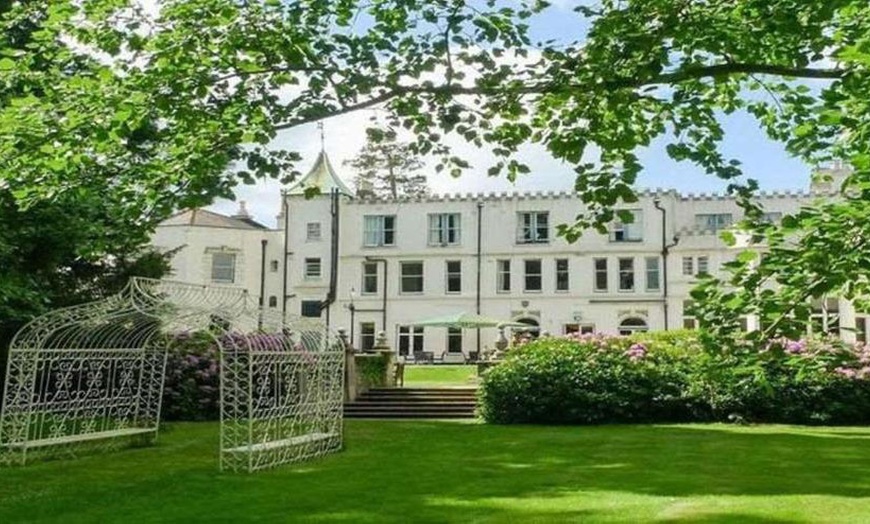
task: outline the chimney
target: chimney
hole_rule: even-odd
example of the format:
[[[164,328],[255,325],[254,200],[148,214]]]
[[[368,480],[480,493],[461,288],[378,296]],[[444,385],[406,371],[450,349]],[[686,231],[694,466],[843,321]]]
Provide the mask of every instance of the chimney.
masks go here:
[[[246,208],[246,202],[243,200],[239,202],[239,207],[235,214],[231,217],[238,219],[248,219],[252,218]]]

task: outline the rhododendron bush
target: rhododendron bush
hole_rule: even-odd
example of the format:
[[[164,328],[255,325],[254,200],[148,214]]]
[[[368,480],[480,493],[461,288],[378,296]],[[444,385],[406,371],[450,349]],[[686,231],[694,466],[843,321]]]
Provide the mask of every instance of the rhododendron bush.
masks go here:
[[[846,344],[838,340],[772,340],[760,347],[746,342],[727,349],[703,347],[693,332],[640,333],[631,337],[592,334],[545,338],[511,349],[503,363],[490,369],[484,376],[481,389],[481,414],[487,421],[498,423],[560,423],[581,424],[637,422],[736,421],[817,424],[861,424],[870,422],[870,346]]]
[[[245,334],[236,332],[223,333],[216,337],[205,331],[175,333],[168,340],[168,351],[162,410],[162,418],[166,420],[217,420],[220,416],[219,406],[220,396],[219,372],[220,358],[217,341],[222,347],[244,352],[252,349],[260,351],[296,351],[307,355],[301,342],[292,337],[288,338],[278,334],[260,333]]]

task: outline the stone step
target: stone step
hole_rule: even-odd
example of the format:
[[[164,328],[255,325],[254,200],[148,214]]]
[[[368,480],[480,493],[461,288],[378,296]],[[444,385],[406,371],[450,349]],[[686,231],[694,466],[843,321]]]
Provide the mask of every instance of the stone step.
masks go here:
[[[368,392],[364,393],[359,397],[386,398],[430,398],[434,397],[445,398],[477,398],[477,395],[473,393],[465,393],[460,395],[437,393],[433,391],[432,393],[376,393]]]
[[[344,416],[348,418],[428,419],[435,418],[474,418],[477,404],[476,388],[464,387],[466,388],[380,388],[369,390],[353,402],[346,403],[344,407]]]
[[[345,418],[355,418],[360,419],[364,418],[379,419],[470,419],[475,418],[474,413],[470,413],[421,411],[406,411],[402,412],[374,410],[367,411],[345,412]]]
[[[397,395],[422,395],[431,394],[454,395],[477,395],[477,388],[372,388],[365,393],[370,394]]]
[[[473,400],[461,400],[451,399],[447,400],[431,399],[358,399],[354,401],[346,404],[361,405],[404,405],[410,407],[419,407],[429,405],[441,405],[464,406],[476,406],[477,402]]]
[[[437,410],[472,411],[476,408],[476,404],[472,403],[416,403],[412,404],[408,403],[386,403],[380,402],[376,403],[364,402],[354,402],[343,405],[345,410],[364,409],[376,409],[416,411]]]
[[[430,396],[371,396],[363,395],[358,398],[357,401],[372,402],[472,402],[472,403],[476,402],[476,397],[439,396],[434,395]]]

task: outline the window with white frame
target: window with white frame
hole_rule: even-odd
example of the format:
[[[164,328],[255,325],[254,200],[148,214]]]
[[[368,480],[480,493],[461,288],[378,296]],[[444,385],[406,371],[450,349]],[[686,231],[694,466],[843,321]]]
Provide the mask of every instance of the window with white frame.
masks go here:
[[[370,350],[374,347],[375,341],[375,322],[360,322],[360,350],[365,351]]]
[[[563,326],[563,332],[565,335],[580,334],[593,334],[595,331],[595,324],[589,323],[568,323]]]
[[[304,258],[304,275],[305,279],[317,279],[321,278],[322,271],[320,258]]]
[[[518,230],[517,243],[523,244],[538,243],[545,243],[549,242],[549,225],[548,212],[520,212],[518,215]]]
[[[610,240],[613,242],[639,242],[643,240],[643,217],[642,210],[628,210],[632,218],[632,222],[625,222],[620,219],[615,220],[611,225]]]
[[[660,261],[659,257],[645,257],[646,283],[646,291],[657,291],[661,289],[660,268]]]
[[[396,220],[395,215],[366,215],[364,218],[364,246],[368,247],[395,246]]]
[[[496,288],[497,292],[502,293],[507,293],[511,291],[511,260],[497,260],[497,266],[496,279],[497,277]]]
[[[697,259],[697,275],[708,274],[709,272],[709,256],[698,256]]]
[[[429,225],[428,244],[431,246],[442,246],[459,245],[461,236],[461,214],[457,213],[442,213],[438,214],[429,214]]]
[[[378,264],[375,262],[364,262],[362,265],[362,280],[361,293],[366,295],[378,293]]]
[[[524,291],[529,292],[538,292],[542,290],[542,261],[539,259],[529,259],[524,261],[524,267],[525,271],[524,278]]]
[[[423,293],[424,282],[423,271],[423,262],[400,262],[401,272],[400,279],[400,292],[408,294],[419,294]]]
[[[696,227],[702,230],[717,231],[730,227],[733,223],[733,217],[731,213],[718,213],[714,214],[695,214],[695,223]]]
[[[447,337],[447,351],[450,353],[462,353],[463,332],[461,328],[449,327]]]
[[[424,328],[420,326],[399,326],[398,351],[400,356],[408,356],[424,350]]]
[[[690,256],[683,256],[682,259],[682,274],[689,276],[694,276],[694,258]]]
[[[555,264],[555,274],[556,278],[555,285],[555,291],[560,292],[569,291],[569,259],[556,259]]]
[[[446,261],[445,266],[445,278],[446,282],[445,289],[446,293],[451,294],[457,294],[462,292],[462,280],[461,261],[454,260],[452,261]]]
[[[682,257],[682,274],[684,275],[697,277],[705,274],[709,274],[710,270],[710,261],[707,255],[694,257],[688,256]]]
[[[594,261],[594,291],[599,292],[606,292],[608,289],[608,260],[605,258],[596,258]]]
[[[635,285],[634,258],[618,258],[618,291],[634,291]]]
[[[618,332],[620,335],[629,336],[635,333],[647,332],[649,328],[645,320],[641,318],[631,317],[621,321],[618,328]]]
[[[212,253],[211,260],[211,281],[214,283],[235,283],[236,255],[231,253]]]
[[[306,237],[307,241],[321,241],[321,222],[308,222],[307,225],[307,235]]]

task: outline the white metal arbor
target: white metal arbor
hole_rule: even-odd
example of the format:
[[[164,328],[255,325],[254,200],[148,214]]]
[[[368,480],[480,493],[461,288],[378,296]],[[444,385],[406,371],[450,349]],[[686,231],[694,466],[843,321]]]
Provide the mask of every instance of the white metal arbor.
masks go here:
[[[297,318],[285,321],[281,315],[263,311],[243,290],[134,278],[122,293],[94,303],[59,310],[35,319],[18,333],[11,344],[0,421],[0,462],[25,463],[30,456],[63,451],[73,452],[84,445],[108,448],[133,439],[148,442],[157,436],[167,350],[173,342],[173,333],[192,330],[209,330],[220,353],[221,415],[221,469],[253,471],[324,454],[341,448],[344,353],[343,343],[320,322]]]

